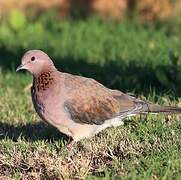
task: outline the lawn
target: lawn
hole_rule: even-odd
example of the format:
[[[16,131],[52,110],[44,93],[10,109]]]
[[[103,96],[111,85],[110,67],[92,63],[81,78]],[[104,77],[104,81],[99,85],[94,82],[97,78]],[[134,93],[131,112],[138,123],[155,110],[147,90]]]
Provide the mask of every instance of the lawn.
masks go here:
[[[0,50],[1,54],[0,59],[0,179],[101,179],[115,179],[119,178],[124,179],[180,179],[181,175],[181,116],[177,115],[166,115],[162,114],[156,115],[139,116],[125,120],[124,126],[116,128],[109,128],[90,139],[83,140],[74,147],[75,155],[69,159],[67,155],[66,145],[68,138],[53,128],[42,122],[35,112],[31,100],[30,92],[28,86],[32,80],[31,74],[25,73],[15,73],[15,66],[19,63],[23,52],[29,49],[40,48],[47,52],[55,59],[55,63],[59,69],[68,72],[94,78],[106,85],[107,87],[120,89],[126,92],[136,93],[137,96],[143,99],[147,98],[149,101],[166,105],[181,106],[180,91],[181,74],[180,69],[181,59],[180,50],[180,22],[169,22],[149,25],[143,24],[108,22],[101,22],[93,19],[85,21],[53,23],[52,29],[46,29],[47,25],[44,18],[41,18],[35,22],[32,20],[28,23],[23,19],[23,23],[16,27],[16,22],[14,27],[12,18],[9,25],[7,20],[2,25],[0,31]],[[38,31],[36,35],[32,36],[36,27]]]
[[[180,124],[181,117],[177,115],[156,115],[140,116],[125,120],[125,125],[117,128],[110,128],[90,139],[81,141],[75,148],[75,154],[72,158],[68,158],[65,146],[67,138],[53,128],[41,122],[34,111],[32,104],[29,90],[26,90],[26,86],[31,82],[31,76],[27,74],[16,74],[12,72],[3,73],[1,71],[0,78],[0,85],[1,89],[0,94],[0,107],[1,111],[0,118],[0,177],[16,179],[54,179],[83,178],[92,179],[97,177],[113,178],[120,177],[123,179],[170,179],[172,178],[179,179],[181,175],[181,122]],[[149,101],[155,101],[169,105],[177,105],[178,101],[170,101],[168,95],[157,96],[153,93],[148,96]]]

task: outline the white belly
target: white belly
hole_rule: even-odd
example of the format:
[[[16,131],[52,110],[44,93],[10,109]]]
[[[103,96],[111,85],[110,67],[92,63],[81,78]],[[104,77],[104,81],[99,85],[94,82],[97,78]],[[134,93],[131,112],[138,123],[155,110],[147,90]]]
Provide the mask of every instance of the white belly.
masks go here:
[[[124,118],[120,116],[115,118],[107,120],[102,124],[100,125],[94,125],[82,124],[74,123],[74,128],[70,128],[72,133],[72,136],[75,141],[78,141],[85,138],[89,138],[97,134],[103,130],[109,127],[115,127],[120,126],[124,124],[123,120]]]
[[[95,133],[96,134],[105,129],[109,127],[115,127],[120,126],[124,124],[123,119],[124,118],[118,117],[111,119],[105,121],[104,124],[100,125],[97,125],[97,129]]]

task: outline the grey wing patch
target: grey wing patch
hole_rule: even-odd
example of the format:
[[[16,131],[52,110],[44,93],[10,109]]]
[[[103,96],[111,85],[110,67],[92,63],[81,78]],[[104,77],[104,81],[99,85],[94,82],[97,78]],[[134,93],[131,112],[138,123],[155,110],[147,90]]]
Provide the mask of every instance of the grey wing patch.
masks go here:
[[[131,109],[126,112],[122,113],[121,113],[120,117],[124,117],[122,118],[127,117],[133,115],[144,113],[145,113],[149,112],[148,108],[148,104],[143,101],[139,100],[138,100],[134,102],[135,104],[134,108]]]
[[[119,96],[120,95],[112,96],[119,101],[120,105],[120,110],[121,108],[119,115],[119,116],[121,119],[132,116],[139,114],[144,114],[150,112],[149,107],[149,103],[146,102],[142,100],[138,99],[134,96],[131,96],[127,94],[122,94],[123,95]]]

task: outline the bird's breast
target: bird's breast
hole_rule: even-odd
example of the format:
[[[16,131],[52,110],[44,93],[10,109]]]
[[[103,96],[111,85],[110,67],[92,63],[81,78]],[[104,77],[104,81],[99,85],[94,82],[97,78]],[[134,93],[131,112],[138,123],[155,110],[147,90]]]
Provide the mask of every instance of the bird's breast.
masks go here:
[[[42,119],[52,125],[55,126],[66,123],[65,122],[66,116],[63,105],[64,101],[64,97],[60,90],[55,91],[51,90],[46,90],[48,91],[43,91],[43,93],[35,91],[34,94],[32,91],[32,98],[35,110],[40,117]],[[53,92],[55,93],[52,93]]]

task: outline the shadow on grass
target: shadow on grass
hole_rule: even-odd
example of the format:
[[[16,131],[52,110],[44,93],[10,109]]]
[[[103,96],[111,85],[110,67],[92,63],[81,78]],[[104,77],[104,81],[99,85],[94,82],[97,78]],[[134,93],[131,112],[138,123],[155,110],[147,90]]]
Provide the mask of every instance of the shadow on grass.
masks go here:
[[[88,62],[82,59],[76,59],[72,57],[68,57],[60,60],[60,57],[52,57],[51,52],[47,52],[54,61],[57,68],[61,71],[93,78],[95,79],[109,88],[121,90],[125,92],[134,92],[139,94],[143,94],[147,96],[150,92],[151,89],[155,90],[156,94],[161,95],[164,93],[170,94],[178,98],[181,94],[180,81],[177,80],[178,68],[175,64],[167,66],[166,65],[153,67],[152,65],[146,65],[144,62],[141,66],[138,60],[131,60],[129,64],[123,60],[119,61],[114,60],[110,60],[103,65]],[[1,53],[0,62],[0,66],[4,70],[11,70],[15,71],[15,67],[19,66],[21,57],[25,51],[24,50],[20,50],[14,53],[0,47],[0,55]]]
[[[17,138],[22,138],[28,141],[47,140],[45,141],[52,142],[58,140],[68,141],[68,137],[65,135],[60,133],[57,129],[45,124],[46,123],[40,122],[34,124],[18,125],[18,126],[7,124],[9,123],[0,122],[0,140],[7,138],[8,138],[16,142],[19,139]]]

